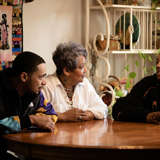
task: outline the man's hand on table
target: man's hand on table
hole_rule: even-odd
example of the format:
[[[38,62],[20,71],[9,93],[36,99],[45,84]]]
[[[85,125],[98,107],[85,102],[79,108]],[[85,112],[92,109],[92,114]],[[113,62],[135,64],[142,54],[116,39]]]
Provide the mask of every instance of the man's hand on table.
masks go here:
[[[150,123],[160,124],[160,112],[152,112],[148,114],[146,118],[146,121]]]
[[[29,117],[32,125],[33,125],[41,129],[48,130],[52,132],[53,132],[55,127],[55,123],[53,122],[52,118],[46,115],[30,115]]]

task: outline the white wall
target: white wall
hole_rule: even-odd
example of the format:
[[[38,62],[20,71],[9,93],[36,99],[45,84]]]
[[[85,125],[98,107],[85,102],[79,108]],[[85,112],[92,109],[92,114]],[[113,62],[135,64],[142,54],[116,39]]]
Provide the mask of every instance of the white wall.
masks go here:
[[[24,43],[24,51],[29,50],[34,52],[40,55],[46,60],[47,64],[47,69],[48,73],[51,73],[55,71],[55,67],[51,59],[52,55],[52,53],[55,49],[58,44],[62,42],[73,41],[79,43],[81,43],[82,28],[81,5],[81,0],[34,0],[33,2],[29,3],[25,3],[23,9]]]

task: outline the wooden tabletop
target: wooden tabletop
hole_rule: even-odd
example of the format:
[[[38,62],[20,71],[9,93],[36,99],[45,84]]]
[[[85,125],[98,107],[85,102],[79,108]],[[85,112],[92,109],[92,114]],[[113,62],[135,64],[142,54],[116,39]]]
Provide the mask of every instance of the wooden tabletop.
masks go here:
[[[141,156],[146,156],[149,158],[152,154],[150,153],[158,154],[159,156],[160,150],[160,125],[151,124],[143,123],[120,122],[108,119],[104,120],[95,120],[84,122],[80,122],[68,123],[70,122],[63,123],[57,122],[54,133],[47,132],[31,133],[27,133],[9,134],[3,136],[10,150],[15,151],[31,158],[37,158],[40,154],[41,158],[45,156],[45,159],[49,159],[54,156],[58,159],[68,159],[77,157],[77,152],[80,159],[86,157],[90,158],[95,159],[94,153],[99,154],[99,158],[102,155],[111,156],[112,158],[122,154],[124,150],[126,155],[128,154],[130,158],[135,156],[137,153]],[[130,157],[131,153],[135,153],[135,155]],[[87,155],[82,156],[84,152]]]

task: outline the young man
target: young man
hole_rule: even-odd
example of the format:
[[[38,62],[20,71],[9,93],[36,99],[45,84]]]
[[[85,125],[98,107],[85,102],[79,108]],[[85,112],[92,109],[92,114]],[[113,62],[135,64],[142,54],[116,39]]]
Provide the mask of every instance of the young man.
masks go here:
[[[17,131],[30,128],[34,126],[38,128],[50,131],[53,131],[57,116],[51,104],[47,103],[47,102],[44,98],[42,92],[41,94],[41,89],[46,83],[45,79],[46,75],[45,61],[39,56],[34,53],[30,52],[23,52],[17,56],[13,62],[12,67],[4,70],[0,72],[0,134],[6,133],[6,131]],[[2,150],[4,151],[4,148],[0,148]]]
[[[160,55],[157,56],[156,69],[157,70],[156,74],[149,76],[144,78],[134,86],[129,94],[125,97],[118,99],[114,106],[113,107],[112,113],[113,117],[115,120],[124,121],[146,122],[151,123],[160,123]]]

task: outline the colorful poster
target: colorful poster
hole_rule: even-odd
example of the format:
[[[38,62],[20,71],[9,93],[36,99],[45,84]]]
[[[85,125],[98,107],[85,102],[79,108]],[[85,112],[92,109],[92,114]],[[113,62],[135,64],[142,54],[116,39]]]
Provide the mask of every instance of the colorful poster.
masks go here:
[[[0,6],[0,61],[2,62],[11,61],[12,59],[12,6]]]
[[[12,53],[15,57],[16,56],[22,52],[23,41],[22,36],[23,36],[22,17],[22,6],[20,5],[18,6],[13,6],[12,23]]]

